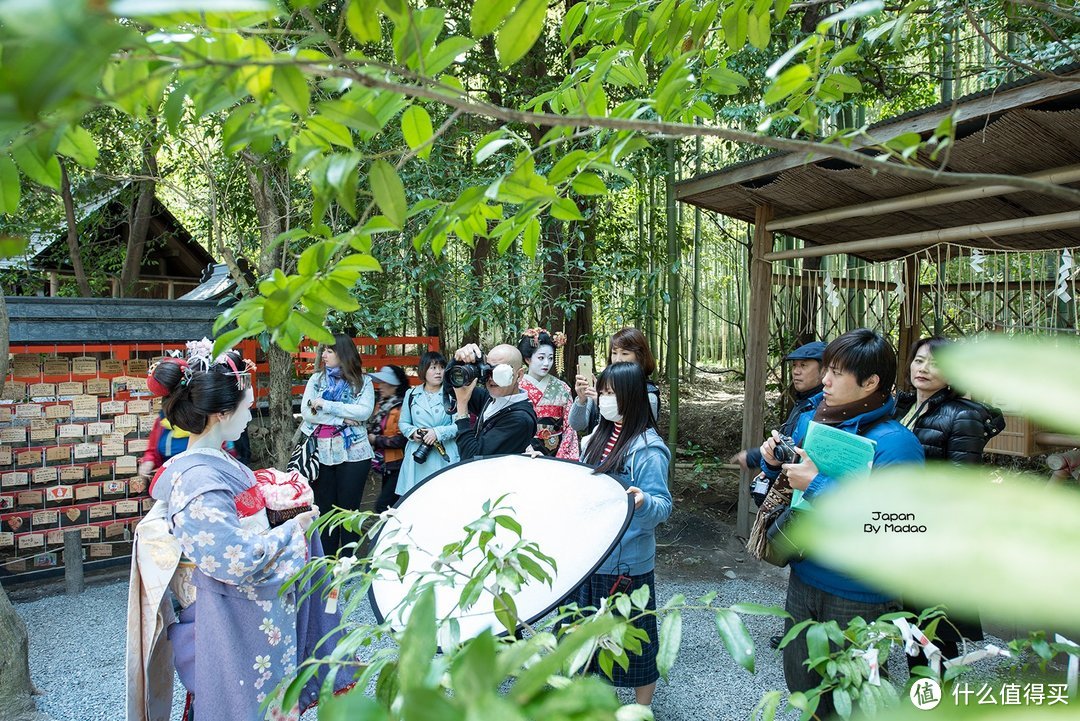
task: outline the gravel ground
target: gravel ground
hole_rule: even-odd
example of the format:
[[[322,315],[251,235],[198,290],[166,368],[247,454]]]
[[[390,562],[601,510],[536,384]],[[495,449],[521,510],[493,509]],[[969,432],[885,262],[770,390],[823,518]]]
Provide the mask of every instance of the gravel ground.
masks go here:
[[[66,597],[60,584],[52,595],[20,601],[21,592],[13,592],[13,602],[30,630],[31,668],[33,679],[43,694],[38,698],[39,709],[60,721],[120,721],[124,714],[124,646],[127,581],[113,574],[113,578],[92,580],[83,596]],[[709,615],[696,614],[685,617],[682,648],[670,682],[661,681],[653,705],[657,719],[677,721],[704,719],[748,719],[752,708],[766,691],[785,688],[779,653],[768,646],[768,638],[779,630],[779,620],[768,617],[745,617],[758,651],[757,670],[752,675],[737,665],[723,649]],[[720,594],[716,603],[723,606],[743,601],[782,606],[784,592],[783,577],[775,574],[751,579],[740,578],[709,582],[658,577],[660,603],[678,592],[692,599],[714,589]],[[890,663],[894,678],[906,678],[900,657],[895,651]],[[182,695],[177,682],[173,719],[180,718]],[[355,622],[374,622],[366,605]],[[313,721],[316,715],[312,710],[304,719]],[[624,700],[632,699],[632,692],[625,692]]]

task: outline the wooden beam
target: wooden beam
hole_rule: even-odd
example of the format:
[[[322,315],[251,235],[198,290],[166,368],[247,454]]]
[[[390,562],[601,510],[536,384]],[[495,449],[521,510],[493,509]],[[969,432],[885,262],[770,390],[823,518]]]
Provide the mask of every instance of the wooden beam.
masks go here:
[[[1077,89],[1076,77],[1080,74],[1079,70],[1060,80],[1041,80],[995,93],[960,100],[955,104],[939,104],[916,116],[884,122],[870,128],[871,138],[864,142],[851,145],[853,149],[873,147],[905,133],[913,132],[922,133],[932,132],[956,108],[956,125],[1006,111],[1049,101],[1075,93]],[[676,189],[676,199],[686,200],[698,194],[771,176],[787,170],[831,157],[828,153],[782,153],[770,155],[756,162],[744,163],[680,183]]]
[[[969,225],[822,245],[809,246],[801,249],[773,252],[766,255],[765,259],[770,261],[840,254],[851,254],[900,249],[913,249],[948,242],[958,242],[980,238],[989,238],[1024,233],[1032,233],[1080,226],[1080,210],[1066,212]]]
[[[842,277],[833,277],[833,283],[838,288],[860,290],[869,290],[892,291],[896,285],[890,282],[867,279],[854,279]],[[819,275],[787,275],[780,273],[772,273],[772,281],[774,286],[793,287],[813,287],[820,288],[823,284],[823,277]]]
[[[767,224],[771,217],[772,207],[766,204],[756,208],[754,233],[750,250],[748,327],[744,363],[745,373],[742,448],[746,449],[758,446],[763,442],[765,390],[768,363],[769,317],[772,303],[771,264],[765,259],[773,246],[773,234],[767,230]],[[759,472],[751,469],[742,474],[738,498],[737,535],[749,537],[752,516],[749,480]]]
[[[909,379],[910,349],[919,336],[921,327],[922,289],[918,282],[920,259],[915,256],[908,256],[904,261],[902,277],[906,291],[905,297],[899,313],[898,326],[897,370],[896,385],[901,388],[909,388]]]
[[[777,231],[853,218],[894,213],[917,208],[925,208],[951,203],[999,196],[1023,191],[1023,189],[1005,185],[969,188],[965,187],[945,188],[810,213],[798,216],[776,219],[769,224],[769,230]],[[1055,184],[1063,184],[1080,181],[1080,165],[1073,165],[1023,177]]]

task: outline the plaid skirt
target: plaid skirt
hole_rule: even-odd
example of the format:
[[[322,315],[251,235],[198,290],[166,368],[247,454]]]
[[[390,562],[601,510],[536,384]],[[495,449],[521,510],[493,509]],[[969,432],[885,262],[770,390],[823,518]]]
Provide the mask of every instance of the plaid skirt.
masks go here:
[[[649,642],[643,643],[640,656],[627,650],[629,662],[628,668],[625,672],[616,662],[612,669],[612,684],[618,687],[633,688],[650,685],[659,678],[656,662],[658,638],[656,615],[648,615],[632,620],[634,626],[645,631],[649,637]],[[567,597],[566,603],[575,602],[580,608],[589,607],[599,607],[603,600],[609,597],[618,575],[594,574]],[[632,576],[632,591],[648,584],[650,590],[650,596],[646,608],[655,612],[656,587],[653,570],[644,574]],[[601,670],[595,655],[589,665],[588,670],[606,679],[606,674]]]

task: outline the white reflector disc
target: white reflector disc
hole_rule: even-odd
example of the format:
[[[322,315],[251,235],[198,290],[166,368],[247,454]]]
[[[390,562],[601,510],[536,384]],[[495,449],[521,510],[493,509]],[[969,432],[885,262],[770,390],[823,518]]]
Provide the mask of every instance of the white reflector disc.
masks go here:
[[[466,535],[465,527],[482,516],[484,503],[505,496],[500,505],[512,508],[523,540],[537,543],[541,552],[555,559],[557,567],[551,586],[531,579],[514,597],[519,619],[531,624],[556,608],[565,597],[595,571],[620,540],[633,515],[633,503],[624,486],[607,474],[594,474],[591,468],[574,462],[545,457],[532,458],[522,455],[505,455],[458,463],[434,474],[399,500],[396,511],[373,544],[372,555],[376,557],[395,544],[408,544],[409,566],[403,580],[394,571],[380,570],[368,593],[375,615],[381,621],[388,618],[394,628],[404,628],[409,609],[402,603],[411,587],[426,573],[430,574],[445,545],[461,541]],[[497,633],[504,630],[493,613],[493,594],[484,589],[478,601],[464,613],[456,605],[472,570],[484,556],[474,549],[451,566],[460,573],[453,584],[436,587],[437,618],[456,618],[461,641],[472,638],[488,627]],[[518,540],[514,534],[499,525],[494,542],[508,549]],[[496,581],[493,574],[487,582],[489,587]]]

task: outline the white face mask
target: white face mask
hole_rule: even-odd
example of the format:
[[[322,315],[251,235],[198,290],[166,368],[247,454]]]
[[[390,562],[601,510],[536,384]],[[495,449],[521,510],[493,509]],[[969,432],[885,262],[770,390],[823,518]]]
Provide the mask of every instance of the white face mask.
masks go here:
[[[497,364],[492,371],[492,379],[496,385],[503,388],[510,387],[514,382],[514,370],[509,364]]]
[[[619,412],[619,410],[616,396],[612,394],[606,394],[598,396],[598,406],[600,415],[609,421],[617,423],[622,421],[623,417]]]

